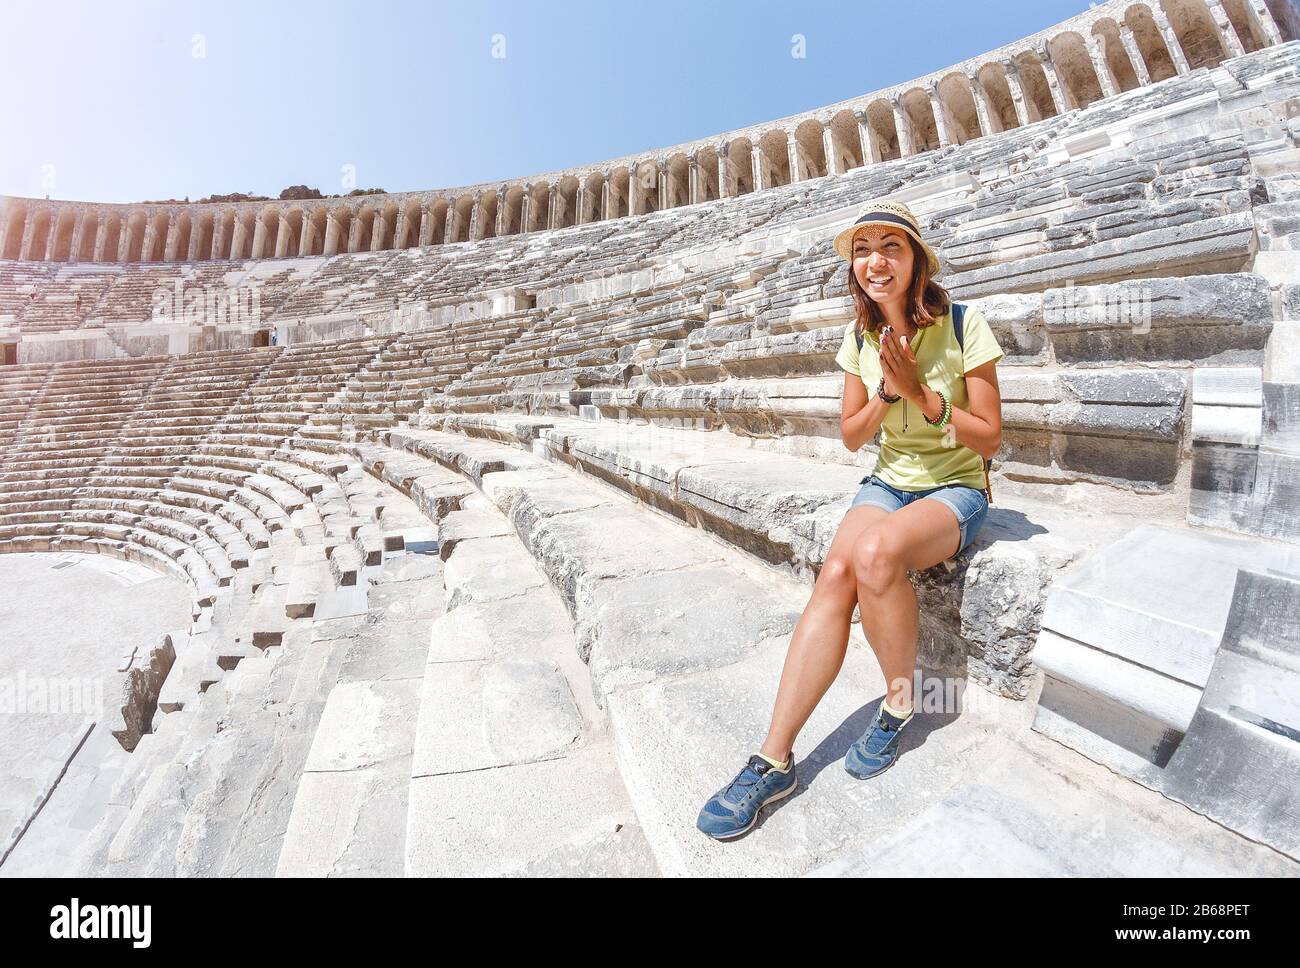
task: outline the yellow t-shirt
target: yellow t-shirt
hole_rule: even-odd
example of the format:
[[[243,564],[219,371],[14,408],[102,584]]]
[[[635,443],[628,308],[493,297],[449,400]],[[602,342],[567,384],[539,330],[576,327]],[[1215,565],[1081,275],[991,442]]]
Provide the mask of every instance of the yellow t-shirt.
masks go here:
[[[927,422],[918,405],[902,399],[890,407],[881,425],[879,457],[873,473],[899,490],[920,490],[947,484],[962,484],[983,489],[985,484],[984,459],[978,452],[958,443]],[[970,410],[964,374],[1004,355],[982,311],[968,308],[963,318],[963,346],[958,344],[952,324],[951,310],[930,326],[919,330],[911,348],[917,360],[918,377],[922,383],[947,394],[954,409]],[[848,322],[836,363],[847,372],[860,376],[870,398],[874,396],[883,373],[879,360],[879,341],[876,333],[866,332],[861,354],[857,347],[854,321]]]

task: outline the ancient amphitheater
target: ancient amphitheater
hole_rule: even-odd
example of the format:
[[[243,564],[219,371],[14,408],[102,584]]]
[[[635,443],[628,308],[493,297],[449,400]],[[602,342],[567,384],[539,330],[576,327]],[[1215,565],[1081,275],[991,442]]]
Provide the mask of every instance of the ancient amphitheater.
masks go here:
[[[1300,17],[1286,0],[1115,0],[1023,41],[917,80],[773,123],[572,170],[456,189],[299,202],[130,206],[0,198],[0,528],[7,736],[0,745],[0,874],[226,875],[1031,873],[1292,875],[1300,872],[1300,47]],[[786,646],[834,530],[875,452],[848,453],[838,437],[842,379],[833,359],[851,315],[844,268],[830,241],[864,199],[888,194],[910,203],[944,260],[942,280],[959,299],[983,308],[1002,346],[1003,446],[993,465],[993,507],[974,546],[915,580],[926,685],[955,691],[962,709],[923,715],[896,771],[856,784],[838,766],[883,693],[883,679],[855,621],[846,667],[799,740],[801,790],[736,843],[713,843],[694,829],[697,810],[763,738]],[[105,697],[93,714],[16,705],[18,680],[102,677]]]

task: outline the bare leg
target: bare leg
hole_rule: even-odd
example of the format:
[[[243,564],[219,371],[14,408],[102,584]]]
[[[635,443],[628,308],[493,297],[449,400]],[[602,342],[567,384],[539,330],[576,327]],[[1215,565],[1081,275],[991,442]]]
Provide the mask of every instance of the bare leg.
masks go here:
[[[810,598],[794,630],[785,661],[768,735],[759,751],[778,762],[787,759],[798,733],[838,674],[846,653],[851,619],[858,595],[851,557],[855,542],[864,531],[893,512],[869,505],[860,505],[847,512],[836,533]]]
[[[886,680],[886,700],[891,707],[903,713],[913,707],[912,682],[916,664],[919,612],[915,590],[908,575],[908,570],[923,570],[943,561],[955,553],[961,537],[956,516],[952,509],[938,500],[916,500],[862,533],[853,547],[853,558],[863,631],[877,657]]]

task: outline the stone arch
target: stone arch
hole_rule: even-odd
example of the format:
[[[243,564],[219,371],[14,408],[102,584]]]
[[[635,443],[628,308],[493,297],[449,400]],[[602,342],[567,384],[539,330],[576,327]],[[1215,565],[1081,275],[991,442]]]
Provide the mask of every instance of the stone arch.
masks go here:
[[[1190,69],[1195,70],[1201,67],[1214,67],[1226,59],[1227,51],[1220,37],[1218,29],[1203,0],[1160,0],[1160,4],[1168,19]]]
[[[822,122],[814,119],[807,119],[799,124],[793,132],[799,170],[791,173],[793,180],[803,180],[821,177],[830,174],[829,161],[826,155],[823,134],[825,127]]]
[[[304,212],[302,227],[302,236],[299,242],[299,253],[308,256],[316,256],[324,254],[324,242],[328,224],[328,209],[322,206],[314,206]]]
[[[190,242],[193,223],[191,215],[188,211],[183,211],[176,216],[175,223],[175,237],[167,247],[165,254],[167,261],[186,261],[189,257]]]
[[[844,173],[869,164],[871,159],[864,155],[864,149],[855,112],[850,109],[844,109],[832,116],[825,126],[825,130],[829,133],[829,140],[832,156],[828,161],[829,171],[835,173]]]
[[[347,204],[340,204],[330,210],[327,222],[325,240],[323,246],[323,255],[332,256],[348,251],[351,237],[353,213],[352,207]]]
[[[890,103],[882,99],[876,99],[868,104],[866,110],[867,124],[870,130],[869,136],[874,140],[880,161],[888,161],[901,158],[901,150],[892,107]]]
[[[712,145],[695,146],[685,157],[684,188],[684,204],[695,204],[710,201],[719,198],[717,152]],[[694,187],[692,191],[691,176],[692,169],[695,174]]]
[[[1269,46],[1268,38],[1262,35],[1257,28],[1256,20],[1248,8],[1249,0],[1222,0],[1222,5],[1230,23],[1245,53],[1251,53]]]
[[[610,206],[609,218],[621,218],[629,215],[631,175],[630,169],[621,165],[612,169],[608,178]]]
[[[397,224],[397,230],[393,242],[393,249],[404,249],[418,246],[422,221],[422,208],[418,197],[406,200]]]
[[[52,226],[52,236],[47,250],[49,259],[56,262],[68,262],[72,254],[72,239],[76,224],[76,213],[68,208],[56,210]],[[43,252],[42,257],[47,255]]]
[[[914,87],[904,92],[899,99],[904,112],[911,126],[913,139],[913,153],[917,153],[937,149],[940,145],[937,126],[931,106],[928,92],[918,87]]]
[[[753,144],[748,137],[740,137],[726,143],[723,149],[723,155],[726,161],[726,170],[727,184],[720,186],[720,193],[725,189],[730,197],[752,193],[755,189],[753,178],[754,165],[753,156]]]
[[[1084,38],[1076,31],[1066,31],[1050,39],[1048,43],[1050,58],[1055,66],[1059,86],[1066,101],[1064,109],[1081,108],[1101,99],[1103,95],[1102,85],[1097,76]]]
[[[1136,45],[1153,83],[1176,76],[1177,70],[1169,50],[1155,20],[1151,7],[1145,3],[1138,3],[1125,9],[1123,22],[1131,30]]]
[[[361,204],[354,214],[351,222],[348,249],[348,253],[365,252],[370,250],[376,216],[376,211],[372,203],[367,202]]]
[[[1099,19],[1092,27],[1092,36],[1095,38],[1117,87],[1118,92],[1124,92],[1135,89],[1142,85],[1121,39],[1120,28],[1114,19],[1108,17]]]
[[[975,102],[975,94],[971,91],[969,79],[963,74],[953,71],[941,78],[936,87],[939,99],[948,116],[949,128],[949,136],[954,144],[961,145],[984,134],[992,133],[982,131]]]
[[[234,242],[235,227],[237,223],[237,216],[233,210],[226,209],[221,211],[214,221],[214,230],[220,236],[214,244],[213,257],[217,259],[228,260],[235,258],[233,246]]]
[[[501,236],[519,235],[522,230],[522,204],[525,192],[521,186],[515,185],[506,189],[501,204],[502,211],[498,214]]]
[[[628,216],[649,214],[658,211],[658,173],[655,159],[649,158],[635,162],[628,172]]]
[[[398,208],[396,202],[389,200],[386,204],[376,208],[372,227],[370,251],[380,251],[393,249],[396,235]]]
[[[1024,51],[1016,56],[1015,61],[1025,99],[1025,105],[1029,123],[1056,116],[1057,112],[1042,64],[1037,54],[1031,51]]]
[[[300,251],[303,228],[305,223],[305,215],[303,209],[299,206],[295,206],[280,214],[280,224],[277,234],[275,247],[272,251],[277,258],[297,256]]]
[[[150,225],[152,229],[151,237],[147,227],[145,240],[147,244],[147,249],[142,256],[142,261],[149,262],[165,262],[166,237],[170,226],[170,214],[164,209],[153,213],[150,217]]]
[[[768,188],[782,186],[791,184],[793,179],[789,161],[789,141],[787,133],[784,129],[773,129],[763,134],[759,139],[760,163],[763,167],[763,183],[757,188]]]
[[[976,72],[976,76],[986,95],[991,125],[995,133],[1013,129],[1019,126],[1019,120],[1004,66],[1000,63],[995,62],[981,66]]]
[[[122,228],[122,218],[118,212],[110,210],[104,216],[104,244],[101,250],[100,261],[105,262],[114,262],[119,261],[119,252],[121,244]]]
[[[192,229],[192,244],[189,249],[193,251],[195,259],[202,260],[218,257],[213,250],[215,217],[210,213],[202,212],[197,216]]]
[[[454,200],[452,204],[452,210],[454,214],[451,227],[452,238],[447,241],[460,242],[474,241],[471,237],[472,222],[475,199],[473,195],[462,195]]]
[[[125,250],[125,257],[120,261],[131,262],[145,261],[143,251],[148,218],[145,213],[138,211],[132,213],[127,217],[124,234]]]
[[[664,162],[665,185],[664,189],[665,193],[664,206],[669,209],[690,204],[690,166],[688,157],[684,151],[673,152]]]
[[[568,175],[561,178],[551,189],[554,197],[554,229],[573,227],[578,221],[578,197],[579,179],[573,175]]]
[[[80,219],[80,233],[79,246],[74,254],[76,262],[95,262],[95,250],[99,225],[99,217],[97,212],[87,210]]]
[[[27,209],[23,206],[12,203],[6,214],[6,226],[4,234],[4,246],[0,257],[9,260],[16,260],[20,259],[27,217]]]

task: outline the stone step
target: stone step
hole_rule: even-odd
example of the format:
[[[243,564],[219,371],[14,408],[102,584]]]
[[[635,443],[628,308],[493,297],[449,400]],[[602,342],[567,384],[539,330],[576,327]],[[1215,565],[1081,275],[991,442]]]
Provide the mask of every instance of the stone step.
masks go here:
[[[401,876],[403,870],[411,760],[431,623],[444,611],[437,568],[425,568],[408,580],[384,580],[373,586],[367,617],[351,633],[335,684],[330,689],[297,787],[276,868],[276,876]],[[404,557],[437,563],[436,557],[399,554],[389,564],[398,565]]]
[[[793,622],[808,597],[806,586],[760,568],[751,572],[722,546],[554,467],[484,473],[482,492],[501,508],[573,616],[578,648],[591,671],[594,695],[608,712],[621,773],[660,869],[665,874],[809,873],[833,862],[852,862],[945,796],[964,803],[988,762],[1017,755],[1017,770],[1043,769],[1041,754],[1020,751],[1014,737],[1029,737],[1026,705],[964,686],[960,677],[926,676],[918,695],[963,695],[937,715],[928,715],[922,699],[910,772],[859,785],[839,767],[848,746],[864,731],[883,691],[883,679],[856,626],[842,673],[814,714],[805,734],[817,747],[795,746],[805,790],[760,822],[758,833],[722,846],[695,830],[697,812],[707,797],[731,778],[757,746],[767,725]],[[539,589],[519,575],[502,582],[492,567],[508,550],[500,536],[463,538],[444,567],[452,616],[469,607],[488,615],[508,588]],[[1244,848],[1241,838],[1197,817],[1196,836],[1205,838],[1204,867],[1226,873],[1245,856],[1248,869],[1275,870],[1272,851]],[[1158,799],[1116,814],[1153,838],[1180,808]],[[1115,865],[1119,851],[1088,852],[1093,830],[1071,832],[1073,852],[1089,872]],[[393,433],[393,440],[452,457],[457,445],[428,431]],[[452,640],[450,657],[477,656],[494,646],[492,634],[469,633]],[[1114,800],[1132,784],[1100,770],[1093,797]],[[977,802],[961,810],[962,824],[979,823]],[[944,852],[959,856],[962,841],[953,836]],[[1144,822],[1141,813],[1163,810],[1165,819]],[[492,454],[477,446],[475,459],[490,459]],[[487,545],[484,554],[472,555],[475,543]],[[1087,762],[1076,757],[1071,777]],[[1179,858],[1165,856],[1172,870]]]

